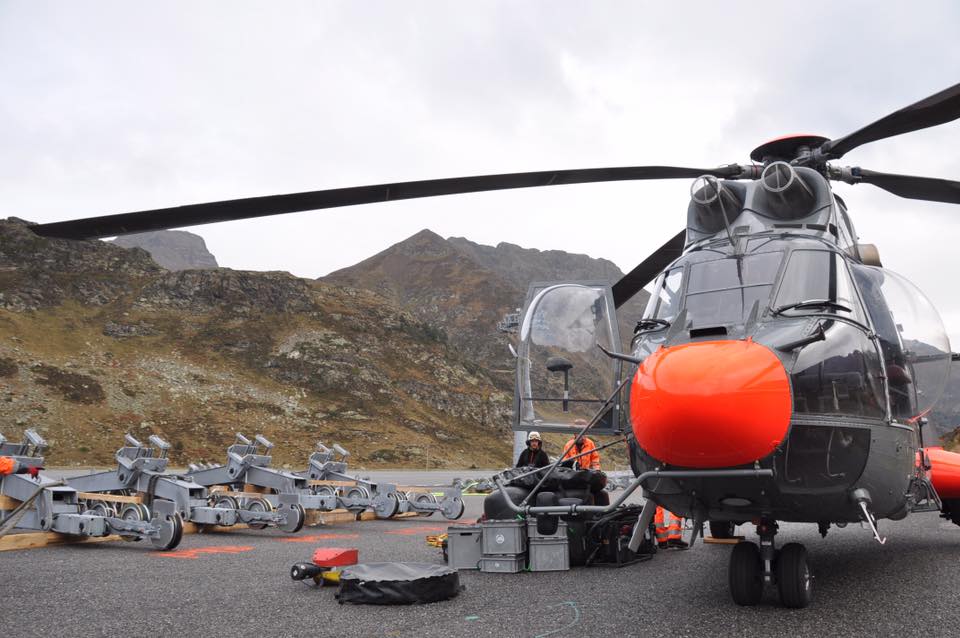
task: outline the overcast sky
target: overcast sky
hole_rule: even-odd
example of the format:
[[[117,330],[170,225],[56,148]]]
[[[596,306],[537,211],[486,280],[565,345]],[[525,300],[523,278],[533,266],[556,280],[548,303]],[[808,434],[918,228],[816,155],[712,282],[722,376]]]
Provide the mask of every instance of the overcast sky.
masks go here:
[[[948,1],[917,4],[868,2],[726,3],[599,2],[168,2],[164,3],[0,1],[0,214],[42,222],[196,202],[412,179],[543,169],[645,164],[704,166],[747,161],[750,149],[771,137],[800,131],[837,137],[960,80],[960,4]],[[196,227],[222,265],[234,268],[285,270],[311,278],[354,263],[424,228],[489,244],[507,241],[528,247],[559,249],[610,258],[626,271],[684,225],[689,183],[682,181],[571,186],[399,202]],[[870,187],[840,185],[836,189],[848,201],[862,241],[878,243],[884,263],[918,283],[937,304],[960,344],[960,298],[957,294],[959,207],[902,200]],[[960,122],[856,149],[843,162],[880,170],[960,179]]]

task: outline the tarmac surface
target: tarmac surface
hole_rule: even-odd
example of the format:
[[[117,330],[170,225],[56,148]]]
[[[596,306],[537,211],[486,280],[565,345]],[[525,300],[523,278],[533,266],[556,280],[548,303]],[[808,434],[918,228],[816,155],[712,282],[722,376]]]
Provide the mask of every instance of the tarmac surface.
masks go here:
[[[294,536],[271,530],[187,535],[176,552],[155,552],[145,543],[112,542],[0,552],[0,633],[3,637],[68,635],[157,636],[592,636],[743,636],[878,635],[923,636],[955,634],[960,624],[960,528],[932,514],[917,514],[899,522],[882,521],[881,532],[889,538],[885,546],[875,543],[869,531],[854,525],[832,531],[822,540],[814,525],[782,524],[777,544],[800,540],[807,545],[815,577],[814,602],[806,610],[783,609],[770,589],[758,607],[741,609],[732,603],[727,588],[728,545],[697,545],[689,551],[662,551],[649,561],[621,568],[580,568],[558,573],[483,574],[473,571],[460,571],[464,591],[454,600],[429,605],[394,607],[338,605],[333,587],[317,588],[289,579],[290,565],[308,559],[316,547],[357,547],[362,562],[385,561],[443,562],[439,550],[425,544],[425,536],[445,531],[449,523],[438,516],[348,523],[306,528]],[[480,514],[482,497],[468,495],[465,521]],[[423,473],[404,476],[425,483],[445,483],[445,476]],[[756,541],[751,526],[741,526],[737,531]]]

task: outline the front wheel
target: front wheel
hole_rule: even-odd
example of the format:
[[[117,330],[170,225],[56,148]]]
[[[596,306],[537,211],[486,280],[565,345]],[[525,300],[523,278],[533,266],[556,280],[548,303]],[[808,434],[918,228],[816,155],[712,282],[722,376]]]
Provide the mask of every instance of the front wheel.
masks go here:
[[[734,546],[730,559],[729,568],[729,585],[732,598],[737,605],[746,606],[756,605],[761,599],[763,590],[762,565],[759,549],[757,545],[751,542],[741,542]]]
[[[781,602],[785,606],[791,608],[803,608],[809,605],[812,599],[812,576],[809,569],[806,548],[801,543],[789,543],[780,550],[775,568]]]

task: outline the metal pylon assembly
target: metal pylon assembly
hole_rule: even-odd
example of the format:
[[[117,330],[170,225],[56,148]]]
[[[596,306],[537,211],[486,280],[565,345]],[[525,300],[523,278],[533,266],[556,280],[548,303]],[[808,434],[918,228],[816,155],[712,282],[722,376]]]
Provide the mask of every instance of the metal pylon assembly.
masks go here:
[[[172,501],[158,500],[151,509],[143,506],[118,512],[111,507],[88,508],[82,501],[77,489],[40,473],[35,479],[28,475],[12,474],[0,478],[0,536],[13,529],[60,533],[80,537],[103,537],[115,534],[126,540],[149,540],[154,549],[169,550],[178,546],[183,534],[183,519]],[[0,437],[0,454],[30,465],[40,466],[44,464],[43,454],[48,447],[46,441],[33,430],[27,430],[21,443],[11,443]]]
[[[308,478],[315,493],[335,496],[343,508],[354,510],[361,510],[368,507],[374,511],[379,518],[387,518],[398,513],[414,512],[422,516],[429,516],[439,511],[447,519],[458,519],[463,514],[464,506],[460,488],[451,486],[411,486],[400,488],[393,484],[377,483],[347,474],[347,460],[349,452],[336,443],[330,448],[319,442],[308,460],[308,467],[300,475]]]
[[[149,436],[149,445],[145,445],[127,433],[124,445],[115,454],[118,465],[115,470],[66,479],[69,486],[84,494],[87,511],[105,512],[114,511],[122,517],[135,518],[141,506],[146,512],[162,503],[171,503],[182,519],[200,525],[232,526],[241,522],[251,526],[283,525],[285,518],[271,510],[246,511],[224,506],[209,494],[206,487],[195,482],[191,477],[167,473],[169,443],[156,435]],[[113,502],[107,495],[135,495],[140,503]],[[97,499],[96,494],[103,494],[105,498]]]

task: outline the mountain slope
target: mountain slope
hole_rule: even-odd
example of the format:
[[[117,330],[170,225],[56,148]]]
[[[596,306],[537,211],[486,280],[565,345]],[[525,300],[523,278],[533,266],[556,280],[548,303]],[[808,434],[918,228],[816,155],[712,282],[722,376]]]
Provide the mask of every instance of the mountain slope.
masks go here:
[[[509,396],[443,343],[437,331],[373,293],[295,278],[289,274],[212,270],[163,271],[141,248],[129,250],[104,242],[79,242],[37,238],[18,222],[0,222],[0,423],[7,438],[18,437],[23,428],[36,427],[51,441],[50,462],[109,463],[126,430],[143,439],[155,432],[172,441],[174,462],[222,461],[235,432],[262,433],[275,442],[277,462],[303,467],[316,439],[343,444],[360,464],[423,467],[476,465],[488,467],[509,462]]]

